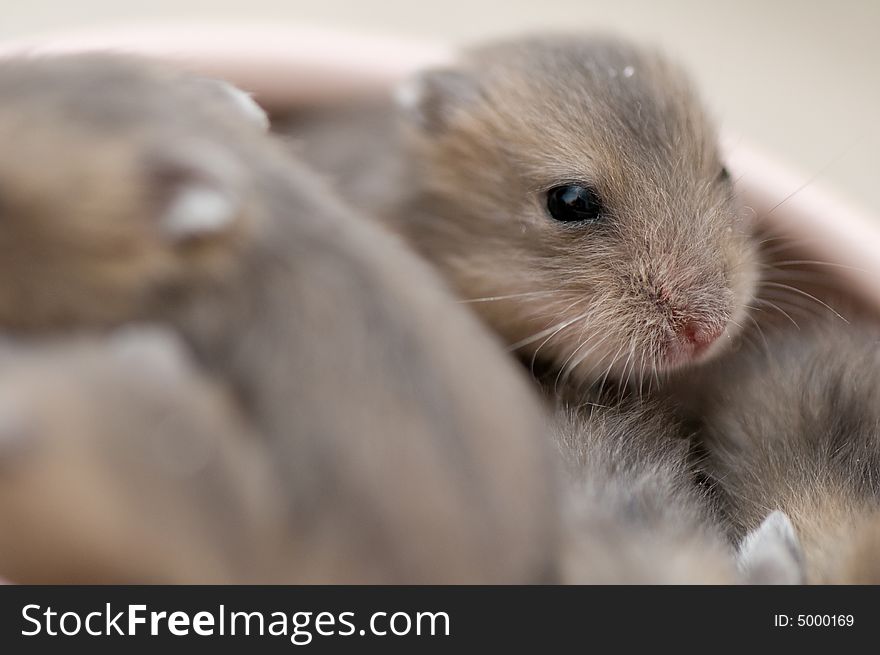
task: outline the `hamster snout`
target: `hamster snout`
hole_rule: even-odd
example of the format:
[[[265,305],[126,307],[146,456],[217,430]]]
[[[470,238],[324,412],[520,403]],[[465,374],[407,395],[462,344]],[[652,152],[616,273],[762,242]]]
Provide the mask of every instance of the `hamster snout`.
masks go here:
[[[655,297],[655,303],[660,311],[670,310],[674,316],[679,314],[680,318],[671,323],[671,330],[673,334],[672,344],[680,346],[688,353],[695,355],[705,352],[724,332],[724,327],[718,319],[727,317],[697,316],[689,314],[687,306],[681,309],[670,305],[670,292],[665,288],[661,288],[660,292]]]
[[[724,333],[724,328],[714,325],[689,319],[676,327],[675,340],[671,341],[667,349],[665,358],[668,365],[674,366],[700,360]]]
[[[661,336],[656,343],[658,368],[671,368],[702,360],[720,346],[719,341],[734,326],[732,322],[738,303],[729,282],[723,274],[707,266],[699,267],[678,262],[670,257],[655,256],[649,267],[654,274],[638,275],[632,282],[635,294],[643,293],[649,302],[644,308],[635,308],[634,316],[657,314]],[[650,329],[651,320],[647,320],[645,326]],[[646,338],[650,340],[652,336],[646,331]]]
[[[706,351],[723,333],[723,329],[716,326],[704,324],[696,321],[688,320],[680,326],[678,334],[684,343],[692,347],[695,354],[699,354]]]

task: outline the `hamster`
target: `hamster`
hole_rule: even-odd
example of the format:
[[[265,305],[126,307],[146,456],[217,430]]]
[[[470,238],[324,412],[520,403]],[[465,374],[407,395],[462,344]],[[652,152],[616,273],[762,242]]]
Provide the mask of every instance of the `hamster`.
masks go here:
[[[733,550],[726,537],[715,499],[706,487],[698,485],[698,464],[683,426],[669,407],[662,403],[631,398],[616,405],[592,405],[575,409],[565,404],[559,405],[554,423],[556,442],[566,468],[562,576],[565,582],[583,584],[731,584],[739,581]]]
[[[435,274],[395,239],[342,204],[270,137],[240,97],[225,103],[215,86],[146,62],[102,55],[10,60],[0,64],[0,216],[0,328],[18,336],[101,329],[139,321],[155,322],[179,333],[205,372],[226,384],[268,451],[274,473],[283,486],[284,518],[297,566],[284,577],[290,582],[532,582],[552,579],[557,521],[554,472],[543,431],[545,420],[538,398],[495,341],[447,292]]]
[[[400,114],[378,104],[295,114],[278,131],[295,136],[294,147],[352,199],[403,236],[439,268],[461,298],[504,338],[552,393],[558,408],[553,431],[562,441],[571,472],[565,487],[564,577],[578,582],[728,582],[737,579],[730,549],[714,519],[711,500],[694,482],[688,442],[668,408],[607,396],[608,386],[618,393],[714,355],[738,334],[758,279],[759,263],[751,225],[733,197],[733,186],[721,162],[713,129],[683,73],[659,56],[605,36],[525,38],[469,50],[456,68],[425,72],[399,91]],[[589,412],[573,409],[588,399],[598,401]]]
[[[854,325],[846,331],[828,321],[795,334],[777,334],[766,347],[719,362],[705,388],[699,409],[706,473],[717,482],[734,539],[745,539],[749,558],[765,558],[765,566],[793,582],[834,583],[880,583],[880,370],[880,331],[870,325]],[[775,548],[776,556],[765,554]]]
[[[166,331],[129,328],[105,338],[67,338],[41,343],[7,344],[0,349],[0,519],[0,572],[17,583],[236,583],[284,579],[286,567],[279,544],[284,514],[267,455],[222,387],[194,368],[179,341]]]
[[[376,128],[381,108],[368,111],[362,132],[338,125],[357,116],[350,111],[329,117],[323,125],[312,117],[292,118],[283,130],[300,138],[305,157],[335,178],[337,191],[374,213],[435,264],[456,291],[531,367],[549,369],[555,382],[569,379],[587,386],[606,379],[624,384],[644,382],[720,353],[739,331],[758,278],[759,267],[750,219],[737,203],[732,182],[721,161],[715,132],[684,72],[656,53],[604,35],[558,35],[515,39],[467,50],[451,68],[424,72],[399,90],[401,117],[387,116],[385,131]],[[372,165],[363,152],[378,153]]]

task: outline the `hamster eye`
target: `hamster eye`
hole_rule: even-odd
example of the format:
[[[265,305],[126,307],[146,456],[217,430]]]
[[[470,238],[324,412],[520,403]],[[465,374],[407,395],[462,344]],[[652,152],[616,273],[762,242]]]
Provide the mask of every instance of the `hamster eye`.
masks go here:
[[[562,185],[550,189],[547,193],[547,207],[550,214],[555,220],[562,222],[595,222],[600,219],[603,209],[602,203],[596,192],[588,187],[577,185]]]

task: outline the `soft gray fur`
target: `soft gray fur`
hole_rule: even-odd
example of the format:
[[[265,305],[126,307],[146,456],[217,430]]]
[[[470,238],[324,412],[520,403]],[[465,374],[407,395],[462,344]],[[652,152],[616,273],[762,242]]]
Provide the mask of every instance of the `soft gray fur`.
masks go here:
[[[286,565],[277,570],[278,582],[534,582],[552,579],[557,519],[552,476],[540,404],[522,375],[478,322],[456,303],[430,269],[395,239],[342,204],[268,136],[237,102],[224,102],[217,89],[160,66],[124,58],[92,55],[11,60],[0,63],[0,244],[0,327],[20,335],[112,327],[140,319],[158,322],[181,334],[200,366],[222,384],[261,440],[282,489]]]
[[[617,406],[586,406],[576,410],[562,405],[555,416],[557,446],[566,464],[565,525],[563,576],[568,583],[716,583],[729,583],[737,580],[732,553],[708,490],[698,484],[697,469],[687,434],[670,408],[659,402],[630,399]]]
[[[272,582],[284,579],[288,555],[283,549],[284,503],[269,455],[223,387],[196,369],[179,340],[166,331],[140,328],[98,337],[7,344],[0,351],[0,536],[0,570],[5,578],[20,583],[217,583]]]
[[[705,468],[721,490],[733,537],[739,539],[762,524],[769,513],[779,509],[789,517],[803,548],[806,579],[811,582],[877,582],[880,578],[880,384],[880,332],[873,326],[848,326],[840,322],[827,321],[797,333],[781,333],[761,348],[718,363],[714,381],[704,383],[702,439],[706,450]]]

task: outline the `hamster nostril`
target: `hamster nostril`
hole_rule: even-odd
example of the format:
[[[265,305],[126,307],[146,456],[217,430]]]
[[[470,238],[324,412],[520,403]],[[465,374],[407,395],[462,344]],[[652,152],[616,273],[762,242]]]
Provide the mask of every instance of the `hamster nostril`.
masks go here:
[[[680,339],[693,347],[698,351],[705,349],[717,340],[723,332],[723,328],[694,320],[687,320],[680,324],[677,330]]]

